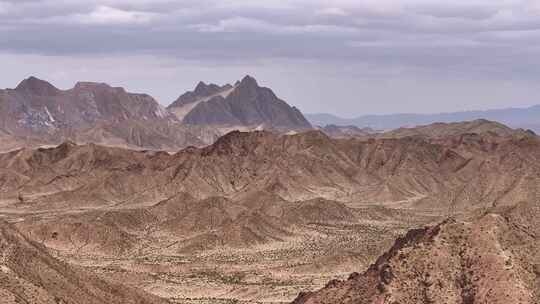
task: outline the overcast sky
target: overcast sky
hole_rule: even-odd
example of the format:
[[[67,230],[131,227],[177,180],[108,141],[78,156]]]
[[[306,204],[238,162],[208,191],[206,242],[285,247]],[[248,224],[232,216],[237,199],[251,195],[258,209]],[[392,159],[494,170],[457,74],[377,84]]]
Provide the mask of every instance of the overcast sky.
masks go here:
[[[70,88],[78,80],[106,82],[132,91],[149,93],[166,106],[183,92],[194,87],[199,80],[221,84],[234,81],[248,74],[257,78],[260,84],[272,88],[278,96],[308,113],[327,112],[349,117],[365,114],[408,112],[433,112],[527,106],[540,103],[540,0],[455,0],[451,1],[419,0],[189,0],[183,1],[155,0],[0,0],[0,87],[14,87],[23,78],[33,75],[47,80],[61,88]]]

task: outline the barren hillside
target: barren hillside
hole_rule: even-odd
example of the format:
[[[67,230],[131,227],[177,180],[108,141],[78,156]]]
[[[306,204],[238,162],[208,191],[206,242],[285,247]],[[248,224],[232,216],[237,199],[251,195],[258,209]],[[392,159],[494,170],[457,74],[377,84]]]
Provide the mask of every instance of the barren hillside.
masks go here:
[[[292,135],[281,135],[268,132],[231,132],[205,148],[190,147],[174,154],[151,151],[138,151],[69,142],[50,148],[16,150],[0,155],[0,216],[11,222],[30,239],[40,243],[55,257],[77,268],[82,267],[103,279],[130,286],[179,303],[276,302],[292,301],[300,291],[318,290],[330,280],[347,278],[353,272],[362,272],[375,263],[364,275],[354,275],[352,280],[328,285],[345,288],[353,301],[359,295],[366,299],[377,299],[383,291],[369,287],[378,284],[382,265],[393,263],[395,252],[406,250],[403,265],[396,266],[391,297],[419,299],[417,284],[424,284],[425,278],[411,280],[409,267],[430,273],[434,266],[424,257],[442,255],[440,265],[449,269],[440,279],[444,287],[427,292],[428,298],[438,300],[439,291],[459,294],[471,288],[482,290],[485,282],[467,274],[464,287],[449,285],[441,279],[460,278],[458,264],[468,262],[484,266],[493,261],[493,268],[478,269],[478,276],[507,275],[498,268],[499,257],[485,259],[474,255],[480,252],[499,252],[499,248],[522,249],[526,263],[533,263],[535,243],[519,242],[519,233],[535,228],[534,211],[538,200],[540,141],[534,134],[519,132],[471,132],[467,127],[451,126],[462,131],[439,131],[427,136],[379,138],[332,139],[318,130]],[[525,298],[536,280],[523,277],[523,288],[510,295]],[[319,293],[301,296],[298,301],[326,301],[326,289]],[[412,229],[409,233],[392,247],[394,240]],[[340,296],[330,295],[328,299],[341,302]],[[515,279],[512,274],[505,281]]]
[[[538,250],[539,207],[537,203],[521,203],[509,208],[494,208],[481,215],[464,220],[448,220],[436,226],[413,230],[397,240],[393,247],[383,255],[362,274],[354,273],[346,281],[332,281],[319,291],[301,294],[293,303],[297,304],[334,303],[537,303],[540,299],[540,280],[538,268],[540,257]]]
[[[152,303],[167,303],[163,300],[124,286],[107,282],[79,267],[71,266],[52,257],[42,245],[28,239],[6,222],[0,220],[0,288],[1,302],[6,304],[25,303],[55,304],[62,303],[100,304],[125,303],[135,304]]]

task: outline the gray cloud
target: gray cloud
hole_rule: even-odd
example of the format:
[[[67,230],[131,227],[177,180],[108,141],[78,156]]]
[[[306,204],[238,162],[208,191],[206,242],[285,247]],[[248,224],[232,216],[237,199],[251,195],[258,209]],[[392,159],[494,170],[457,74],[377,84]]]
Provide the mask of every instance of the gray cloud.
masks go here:
[[[525,50],[535,46],[529,41],[538,42],[536,32],[540,30],[540,5],[534,1],[512,1],[495,4],[491,1],[459,1],[449,4],[430,1],[321,1],[259,1],[256,5],[251,1],[154,1],[144,0],[132,1],[114,0],[66,1],[38,0],[32,1],[0,1],[0,37],[2,50],[47,54],[67,54],[115,52],[148,52],[167,53],[189,57],[199,55],[201,60],[232,57],[265,58],[276,56],[310,58],[330,60],[343,58],[370,61],[366,54],[378,50],[385,54],[388,47],[408,52],[412,49],[445,49],[445,52],[433,55],[443,60],[447,52],[491,48]],[[422,59],[425,55],[422,51],[417,59]],[[524,34],[528,38],[519,40]],[[417,65],[414,59],[410,64]]]
[[[503,1],[481,0],[438,1],[426,0],[288,0],[251,1],[247,0],[187,0],[183,1],[161,0],[24,0],[0,0],[0,52],[12,56],[45,56],[61,62],[69,57],[96,63],[88,58],[148,57],[167,58],[163,63],[180,70],[179,65],[227,67],[212,73],[229,73],[228,77],[236,76],[238,64],[266,75],[277,75],[277,71],[260,62],[284,63],[314,71],[319,79],[353,79],[374,84],[373,89],[365,91],[372,98],[377,98],[377,91],[385,88],[378,84],[392,79],[403,87],[413,79],[421,79],[442,90],[441,83],[457,88],[461,85],[465,92],[471,92],[470,83],[493,83],[512,82],[514,90],[539,79],[540,65],[536,57],[540,48],[540,1],[512,0]],[[286,88],[286,92],[311,112],[325,108],[308,104],[314,97],[307,93],[301,94]],[[393,111],[390,96],[381,96],[388,103],[369,107],[378,112]],[[424,96],[418,92],[417,107],[423,109],[435,93]],[[480,107],[490,107],[486,97],[472,103]],[[357,111],[358,107],[352,103],[344,106]],[[354,89],[340,97],[355,96]],[[160,65],[146,70],[162,71]],[[511,89],[501,96],[512,97]],[[308,87],[298,87],[298,91],[307,91]],[[447,107],[440,104],[432,110]],[[468,85],[464,86],[463,79],[468,79]],[[173,98],[170,92],[165,98]],[[315,101],[322,105],[323,99]]]

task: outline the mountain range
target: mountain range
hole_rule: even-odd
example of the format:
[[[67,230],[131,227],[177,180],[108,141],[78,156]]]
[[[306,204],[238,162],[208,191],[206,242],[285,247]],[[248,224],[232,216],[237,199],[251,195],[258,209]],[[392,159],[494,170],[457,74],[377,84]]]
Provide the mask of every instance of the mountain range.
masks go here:
[[[417,114],[411,113],[380,115],[367,115],[354,118],[342,118],[336,115],[323,113],[313,114],[306,114],[307,119],[314,125],[324,126],[333,124],[336,125],[351,125],[363,128],[367,127],[379,130],[389,130],[404,127],[412,127],[440,122],[455,122],[468,121],[480,119],[485,119],[499,122],[515,128],[531,129],[536,132],[540,132],[540,105],[536,105],[528,108],[516,108],[498,109],[482,111],[472,111],[454,112],[434,114]]]
[[[441,136],[435,132],[424,137],[406,136],[345,140],[333,139],[319,131],[311,131],[291,136],[284,136],[265,131],[247,132],[234,131],[220,138],[212,145],[202,148],[189,148],[170,155],[158,152],[140,152],[129,150],[108,148],[94,144],[80,145],[68,142],[52,149],[20,149],[0,156],[0,189],[1,199],[15,199],[20,195],[33,198],[47,206],[70,204],[87,204],[86,199],[98,205],[146,201],[156,203],[179,192],[184,192],[198,199],[219,196],[235,199],[260,191],[269,191],[291,201],[319,198],[333,200],[363,202],[378,201],[400,201],[422,196],[431,203],[441,203],[456,188],[464,190],[472,186],[471,180],[479,181],[463,199],[469,201],[468,207],[490,205],[501,200],[514,200],[529,192],[524,190],[538,180],[534,177],[536,150],[527,148],[536,147],[539,141],[537,135],[519,130],[505,129],[504,133],[487,130],[471,134],[469,127],[459,128],[452,124],[453,131]],[[523,166],[502,177],[498,176],[506,166],[517,166],[511,158]],[[485,163],[488,158],[496,158],[497,162]],[[481,177],[474,172],[481,168]],[[492,187],[505,189],[493,192]],[[500,125],[493,123],[494,129]]]
[[[231,131],[269,130],[280,133],[299,132],[313,129],[312,124],[329,136],[339,138],[372,136],[377,133],[389,133],[383,131],[404,132],[405,127],[438,123],[485,119],[490,119],[524,129],[538,130],[537,118],[540,113],[540,107],[536,106],[526,109],[509,109],[427,115],[415,114],[401,114],[381,116],[365,116],[354,119],[344,119],[328,114],[312,114],[304,116],[299,110],[280,99],[269,88],[261,87],[253,77],[247,76],[233,84],[219,85],[200,82],[193,90],[180,95],[178,99],[165,108],[149,95],[131,93],[122,88],[112,87],[104,83],[78,82],[72,89],[62,90],[43,80],[32,77],[24,80],[14,89],[0,90],[0,137],[3,152],[18,148],[57,145],[67,140],[79,143],[90,143],[138,149],[177,151],[188,146],[201,147],[212,143],[221,136]]]
[[[83,303],[101,303],[84,298],[69,298],[75,293],[52,288],[68,279],[78,283],[91,296],[96,285],[106,288],[121,301],[130,302],[128,295],[115,291],[119,283],[138,290],[147,302],[221,303],[229,301],[266,302],[327,303],[434,303],[448,297],[448,303],[462,303],[473,299],[495,303],[501,299],[522,299],[522,303],[536,303],[539,278],[535,273],[538,263],[535,215],[538,209],[540,176],[540,138],[533,133],[484,120],[470,122],[432,125],[363,137],[332,138],[318,129],[289,135],[266,131],[230,132],[206,147],[189,147],[174,153],[138,150],[70,142],[47,148],[24,148],[0,154],[0,217],[9,222],[3,226],[7,236],[0,239],[1,270],[17,272],[17,281],[8,276],[10,285],[5,294],[16,298],[21,286],[28,286],[21,298],[28,299],[33,289],[42,292],[44,299]],[[50,270],[35,273],[15,256],[42,256]],[[12,252],[23,241],[32,243],[32,253]],[[58,275],[39,278],[40,273]],[[80,279],[95,274],[95,279]]]
[[[115,88],[103,83],[79,82],[70,90],[60,90],[47,82],[33,77],[24,80],[14,89],[0,90],[0,128],[4,147],[33,146],[57,144],[69,139],[78,142],[90,142],[134,148],[175,149],[189,145],[205,145],[208,136],[213,140],[215,135],[204,136],[212,130],[182,126],[174,115],[170,113],[149,95],[129,93],[122,88]]]
[[[202,146],[210,144],[226,132],[236,129],[249,130],[254,128],[279,130],[284,132],[312,128],[300,111],[276,97],[270,89],[259,87],[254,78],[247,76],[233,86],[219,87],[200,83],[195,90],[184,94],[167,109],[163,107],[153,98],[146,94],[129,93],[124,88],[112,87],[103,83],[79,82],[71,89],[61,90],[46,81],[31,77],[22,81],[15,89],[0,90],[0,137],[3,143],[3,151],[25,146],[36,146],[58,144],[66,140],[84,143],[88,142],[139,149],[176,150],[189,146]]]

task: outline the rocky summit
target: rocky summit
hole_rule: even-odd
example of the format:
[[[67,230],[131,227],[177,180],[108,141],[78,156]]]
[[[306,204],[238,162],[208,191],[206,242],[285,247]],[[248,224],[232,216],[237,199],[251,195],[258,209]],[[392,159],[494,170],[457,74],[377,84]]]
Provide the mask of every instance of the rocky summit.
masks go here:
[[[236,126],[302,130],[310,129],[311,125],[297,108],[289,106],[286,102],[280,99],[268,88],[260,87],[255,79],[251,76],[247,76],[233,86],[229,85],[220,86],[212,84],[199,83],[194,91],[186,93],[168,107],[186,124],[196,125]]]

